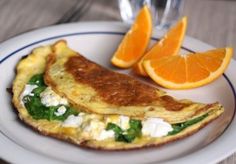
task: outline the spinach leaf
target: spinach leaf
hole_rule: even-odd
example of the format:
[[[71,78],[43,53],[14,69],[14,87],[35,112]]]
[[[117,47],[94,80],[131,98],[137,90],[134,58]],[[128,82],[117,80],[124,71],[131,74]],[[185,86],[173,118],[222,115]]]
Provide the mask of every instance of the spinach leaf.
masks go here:
[[[180,132],[186,128],[199,122],[206,118],[209,114],[207,113],[203,115],[188,121],[182,123],[174,124],[172,125],[173,131],[169,132],[168,135],[174,135]]]
[[[41,102],[40,97],[36,96],[25,96],[23,99],[24,104],[27,110],[31,116],[35,119],[47,119],[49,120],[48,114],[49,112],[46,106],[44,106]]]
[[[187,126],[185,127],[190,126],[197,123],[201,121],[209,115],[208,113],[207,113],[203,115],[188,121],[184,122],[184,126]]]
[[[28,84],[40,86],[46,86],[44,82],[43,74],[37,74],[32,77],[31,78],[28,83]]]
[[[130,128],[128,129],[127,129],[126,133],[128,133],[124,135],[125,138],[127,142],[132,142],[136,137],[140,137],[142,133],[141,134],[142,125],[140,120],[136,120],[132,119],[129,121]]]
[[[136,120],[132,119],[129,121],[130,129],[134,129],[136,133],[137,131],[138,133],[141,132],[142,126],[142,124],[140,120]]]
[[[115,140],[118,141],[125,141],[125,139],[124,139],[122,134],[123,132],[123,130],[117,125],[113,123],[108,123],[106,129],[107,130],[113,130],[115,134]]]
[[[115,134],[115,140],[117,141],[124,142],[128,142],[128,141],[125,136],[124,134],[123,136],[124,131],[117,125],[113,123],[108,123],[107,128],[106,126],[106,130],[113,130]]]
[[[106,129],[107,130],[112,130],[116,133],[122,133],[123,131],[119,126],[113,123],[108,123]]]
[[[45,86],[40,86],[36,88],[31,92],[35,95],[38,96],[40,96],[40,93],[44,91],[47,87]]]
[[[125,131],[123,130],[117,125],[113,123],[108,123],[106,129],[107,130],[113,130],[115,134],[115,140],[118,141],[130,143],[131,142],[137,137],[140,137],[141,135],[141,133],[142,125],[140,120],[136,120],[132,119],[129,122],[130,128]]]
[[[58,120],[63,121],[70,115],[77,115],[80,113],[78,112],[72,108],[67,106],[64,107],[66,107],[66,111],[63,115],[57,116],[54,114],[57,110],[59,107],[62,107],[60,106],[58,107],[53,107],[56,108],[52,111],[54,111],[52,116],[51,120]],[[49,108],[54,108],[52,107],[51,107]]]

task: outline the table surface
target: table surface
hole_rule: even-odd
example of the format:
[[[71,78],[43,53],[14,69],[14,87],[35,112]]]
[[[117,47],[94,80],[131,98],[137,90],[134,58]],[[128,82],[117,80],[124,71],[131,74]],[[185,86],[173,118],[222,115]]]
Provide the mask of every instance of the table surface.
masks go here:
[[[118,0],[75,0],[0,0],[0,25],[1,29],[0,36],[0,43],[18,34],[34,29],[58,23],[64,23],[82,21],[121,21],[117,2]],[[184,1],[183,9],[181,13],[182,17],[184,15],[188,16],[188,24],[187,35],[188,35],[203,41],[216,47],[223,47],[228,46],[233,47],[236,51],[236,1],[230,0],[183,0]],[[220,164],[227,164],[236,163],[236,152],[234,154],[220,162]],[[236,59],[236,52],[234,55],[234,59]],[[0,160],[0,164],[5,162]],[[72,14],[76,13],[76,15]]]

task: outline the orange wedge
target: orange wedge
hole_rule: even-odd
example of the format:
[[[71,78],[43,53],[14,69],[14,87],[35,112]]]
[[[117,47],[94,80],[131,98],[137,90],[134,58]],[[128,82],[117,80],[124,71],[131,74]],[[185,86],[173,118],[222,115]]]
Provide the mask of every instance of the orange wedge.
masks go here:
[[[152,31],[152,21],[151,14],[147,6],[144,6],[139,12],[136,18],[136,19],[130,29],[126,34],[120,44],[114,55],[111,60],[112,64],[113,64],[118,67],[124,68],[128,68],[132,66],[134,64],[142,57],[148,46],[150,38]]]
[[[187,24],[187,17],[183,17],[179,22],[166,33],[164,37],[153,46],[141,59],[133,68],[134,72],[135,72],[140,75],[147,76],[147,75],[143,67],[143,61],[146,60],[158,59],[165,56],[169,56],[178,55],[185,35]]]
[[[212,50],[202,53],[196,53],[192,54],[184,55],[169,56],[158,59],[150,60],[145,60],[143,64],[146,72],[155,82],[164,87],[172,89],[185,89],[198,87],[209,83],[213,81],[223,74],[229,63],[233,53],[233,48],[220,48],[218,49]]]

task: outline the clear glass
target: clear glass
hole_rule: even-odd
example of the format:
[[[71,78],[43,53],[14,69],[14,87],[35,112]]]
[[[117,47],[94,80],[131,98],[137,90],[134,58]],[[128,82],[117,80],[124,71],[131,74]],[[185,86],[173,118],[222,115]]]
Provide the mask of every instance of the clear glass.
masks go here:
[[[160,29],[167,29],[179,19],[180,13],[182,9],[183,4],[182,0],[119,0],[119,4],[120,12],[122,18],[124,22],[131,24],[134,20],[138,12],[142,7],[145,3],[151,10],[152,15],[153,23],[154,26]]]

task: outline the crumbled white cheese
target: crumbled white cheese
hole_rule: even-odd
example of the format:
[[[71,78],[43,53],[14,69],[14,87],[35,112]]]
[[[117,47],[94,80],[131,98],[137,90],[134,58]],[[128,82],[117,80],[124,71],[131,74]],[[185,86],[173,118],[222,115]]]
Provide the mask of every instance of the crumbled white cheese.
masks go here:
[[[82,112],[77,116],[71,115],[63,122],[62,126],[67,127],[73,127],[77,128],[80,127],[85,134],[89,136],[93,139],[98,140],[103,140],[109,138],[114,138],[114,132],[111,130],[106,131],[105,128],[106,128],[106,124],[98,119],[97,120],[97,115],[82,113]]]
[[[38,87],[39,86],[35,85],[26,84],[24,90],[21,94],[21,98],[25,97],[27,95],[33,96],[35,94],[31,93],[34,89]]]
[[[104,126],[105,128],[105,124],[102,122],[96,119],[92,120],[90,120],[90,121],[86,127],[83,129],[87,132],[93,132],[93,130],[101,129],[105,129]]]
[[[98,140],[103,140],[109,138],[114,138],[114,136],[115,134],[113,130],[110,130],[106,131],[108,130],[103,130],[99,133],[101,134],[95,139]]]
[[[85,131],[83,132],[86,132],[90,134],[90,135],[93,139],[97,139],[100,135],[100,134],[105,128],[105,123],[102,122],[96,119],[91,119],[93,120],[90,120],[86,126],[85,126],[83,130]]]
[[[62,106],[58,108],[56,112],[53,113],[57,116],[60,116],[64,114],[65,113],[67,109],[63,106]]]
[[[90,134],[91,137],[96,140],[103,140],[109,138],[114,138],[115,133],[114,132],[113,130],[105,130],[106,126],[106,124],[110,122],[115,123],[123,129],[128,129],[129,127],[129,117],[123,116],[116,117],[110,116],[111,117],[107,117],[106,123],[103,122],[97,119],[91,119],[89,123],[85,126],[84,131]]]
[[[34,93],[33,95],[32,91],[39,86],[35,85],[26,84],[24,89],[20,97],[21,101],[21,104],[24,104],[22,100],[24,97],[25,96],[27,95],[34,96]]]
[[[168,123],[163,120],[164,119],[156,118],[148,118],[148,119],[142,122],[142,133],[143,135],[147,135],[153,137],[159,137],[166,136],[168,133],[169,132],[173,130],[172,126]]]
[[[68,105],[68,102],[66,98],[63,98],[56,94],[51,88],[52,87],[47,87],[40,95],[41,100],[42,104],[43,104],[48,107],[51,106],[66,105]]]
[[[63,122],[62,126],[67,127],[79,127],[81,125],[83,121],[83,117],[79,115],[77,116],[73,115],[69,115],[71,116],[68,116],[66,120]]]
[[[118,124],[123,130],[127,130],[129,127],[129,119],[130,121],[129,117],[125,116],[121,116],[123,115],[119,116],[119,124]]]

